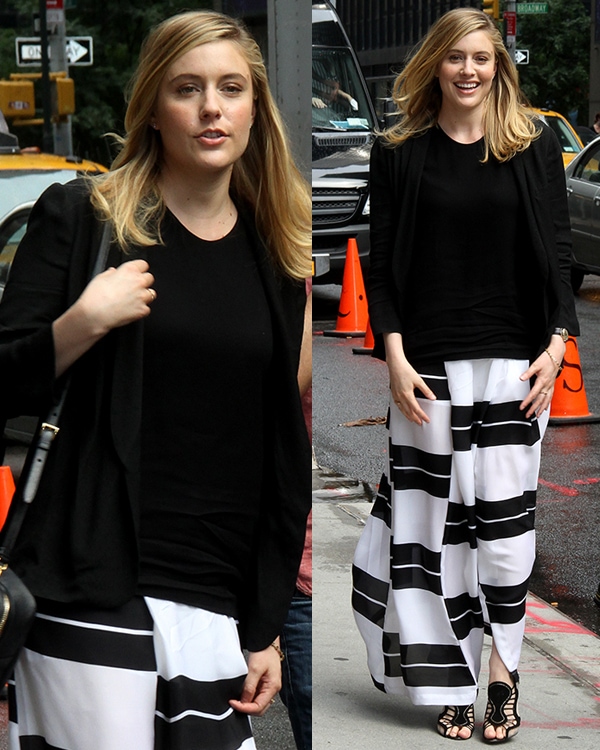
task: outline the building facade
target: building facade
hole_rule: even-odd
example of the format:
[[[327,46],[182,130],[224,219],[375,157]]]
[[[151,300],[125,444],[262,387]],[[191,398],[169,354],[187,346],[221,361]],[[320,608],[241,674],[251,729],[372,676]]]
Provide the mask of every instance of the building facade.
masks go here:
[[[435,20],[454,7],[482,7],[482,0],[336,0],[336,9],[356,52],[372,96],[377,105],[378,115],[382,114],[381,100],[389,95],[395,74],[400,71],[407,57]]]

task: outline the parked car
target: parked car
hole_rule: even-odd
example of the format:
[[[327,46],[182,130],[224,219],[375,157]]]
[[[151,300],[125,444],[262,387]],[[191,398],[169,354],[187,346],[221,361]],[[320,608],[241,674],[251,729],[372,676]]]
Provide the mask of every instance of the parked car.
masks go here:
[[[11,134],[0,133],[0,299],[3,293],[10,271],[11,264],[19,244],[25,232],[30,211],[38,197],[46,188],[55,183],[65,183],[84,173],[98,173],[107,171],[103,165],[76,157],[69,157],[40,153],[22,152],[19,146],[17,137]],[[30,418],[18,418],[7,423],[5,435],[11,438],[28,441],[31,437],[36,422]]]
[[[598,134],[591,128],[586,126],[576,126],[575,129],[579,138],[584,146],[585,146],[597,137]]]
[[[583,144],[579,136],[566,118],[559,113],[548,109],[535,109],[535,111],[542,120],[554,131],[558,138],[562,151],[564,167],[567,166],[583,148]]]
[[[574,292],[580,288],[585,274],[600,275],[600,137],[597,137],[582,150],[566,168],[567,191],[573,243],[573,257],[571,277]]]

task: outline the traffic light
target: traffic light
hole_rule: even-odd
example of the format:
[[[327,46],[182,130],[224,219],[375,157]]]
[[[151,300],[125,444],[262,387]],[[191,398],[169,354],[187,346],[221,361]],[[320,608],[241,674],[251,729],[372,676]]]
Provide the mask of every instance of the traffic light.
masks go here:
[[[0,109],[4,115],[14,117],[32,117],[35,113],[35,103],[34,86],[33,81],[10,81],[2,80],[0,83]]]
[[[492,17],[496,20],[500,20],[500,15],[499,0],[482,0],[482,8],[484,13]]]
[[[75,98],[74,83],[73,79],[65,77],[57,77],[55,82],[56,88],[56,98],[57,112],[59,116],[72,115],[75,111]]]

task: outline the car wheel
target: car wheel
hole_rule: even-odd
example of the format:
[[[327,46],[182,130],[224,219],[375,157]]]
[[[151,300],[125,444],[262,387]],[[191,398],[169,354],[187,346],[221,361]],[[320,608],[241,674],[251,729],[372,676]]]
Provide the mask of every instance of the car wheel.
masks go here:
[[[578,292],[583,282],[585,274],[582,270],[572,267],[571,270],[571,284],[573,292],[576,293]]]

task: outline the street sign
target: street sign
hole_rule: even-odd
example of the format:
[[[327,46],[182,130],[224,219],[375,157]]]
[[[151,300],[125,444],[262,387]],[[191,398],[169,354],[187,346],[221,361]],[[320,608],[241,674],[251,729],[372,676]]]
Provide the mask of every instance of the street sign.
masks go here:
[[[516,14],[541,14],[548,13],[548,3],[546,2],[544,3],[516,3]]]
[[[50,25],[65,23],[65,17],[64,4],[63,0],[46,0],[46,13],[47,23]]]
[[[515,64],[529,64],[529,50],[518,50],[518,48],[515,52]]]
[[[505,24],[505,30],[506,36],[516,36],[517,19],[515,12],[507,11],[503,13]]]
[[[66,37],[66,48],[67,58],[69,65],[93,65],[93,37]]]
[[[93,37],[67,37],[65,41],[66,45],[66,55],[69,66],[88,66],[93,64]],[[41,66],[41,41],[40,37],[22,38],[17,37],[15,41],[16,51],[16,59],[17,65],[22,67],[29,66]]]

